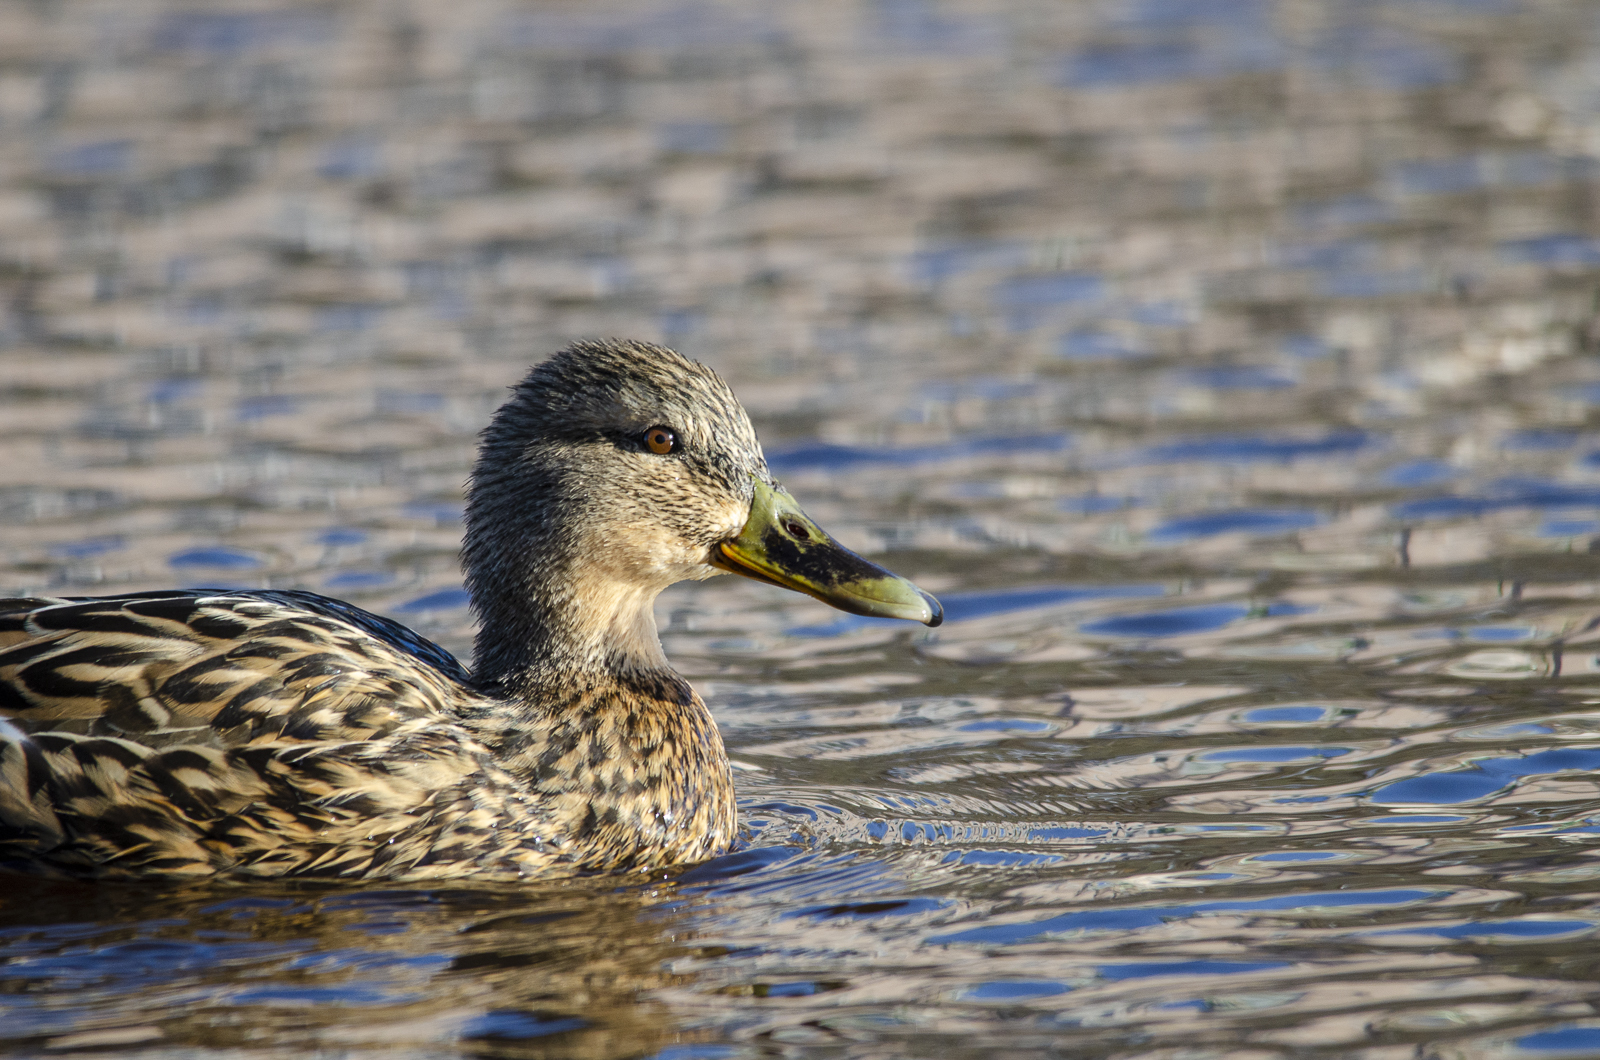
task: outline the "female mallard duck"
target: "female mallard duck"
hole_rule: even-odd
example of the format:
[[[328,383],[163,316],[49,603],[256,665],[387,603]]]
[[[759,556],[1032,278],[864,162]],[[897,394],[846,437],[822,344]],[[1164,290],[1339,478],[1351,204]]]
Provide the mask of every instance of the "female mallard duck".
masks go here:
[[[96,877],[231,875],[411,879],[484,874],[535,876],[641,869],[701,860],[725,850],[736,828],[730,766],[709,710],[663,656],[651,604],[666,585],[728,571],[807,593],[848,612],[940,622],[940,605],[912,584],[850,553],[815,525],[772,478],[746,413],[712,370],[650,343],[580,343],[531,370],[485,429],[469,488],[463,565],[479,625],[471,674],[443,650],[401,626],[341,602],[300,591],[165,591],[102,598],[0,600],[0,862],[15,868]]]

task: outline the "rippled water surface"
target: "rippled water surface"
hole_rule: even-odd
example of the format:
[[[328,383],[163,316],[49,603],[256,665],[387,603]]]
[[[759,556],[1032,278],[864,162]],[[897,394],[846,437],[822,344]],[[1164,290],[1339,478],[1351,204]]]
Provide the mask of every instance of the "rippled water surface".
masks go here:
[[[11,1054],[580,1057],[1553,1057],[1600,1053],[1600,363],[1600,9],[1574,0],[893,0],[775,4],[351,0],[312,4],[16,0],[0,5],[0,591],[83,595],[175,585],[309,587],[406,621],[465,657],[471,634],[456,559],[462,486],[478,427],[526,366],[578,336],[621,335],[665,341],[723,371],[752,411],[774,468],[823,525],[944,597],[950,620],[937,630],[843,616],[801,596],[730,578],[672,589],[657,609],[669,653],[711,703],[736,761],[746,834],[741,850],[669,880],[497,886],[89,887],[10,880],[0,887],[0,1040]]]

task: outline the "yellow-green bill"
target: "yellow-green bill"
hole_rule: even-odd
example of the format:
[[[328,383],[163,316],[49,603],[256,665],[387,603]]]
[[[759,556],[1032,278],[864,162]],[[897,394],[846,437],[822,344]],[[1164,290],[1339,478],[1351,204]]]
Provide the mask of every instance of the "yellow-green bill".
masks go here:
[[[805,515],[788,491],[757,480],[750,515],[739,535],[714,547],[712,563],[721,569],[804,593],[841,610],[860,615],[916,620],[937,627],[944,617],[940,602],[908,581],[846,549]]]

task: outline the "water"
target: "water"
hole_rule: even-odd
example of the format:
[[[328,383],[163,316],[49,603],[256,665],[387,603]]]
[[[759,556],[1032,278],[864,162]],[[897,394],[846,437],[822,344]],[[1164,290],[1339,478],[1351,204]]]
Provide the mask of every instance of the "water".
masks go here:
[[[12,1055],[587,1057],[1556,1057],[1600,1054],[1600,630],[1600,331],[1600,21],[1592,5],[1545,0],[934,2],[412,4],[357,0],[298,6],[42,0],[0,7],[0,591],[91,594],[176,585],[313,588],[401,619],[465,656],[471,634],[456,561],[462,486],[479,426],[527,366],[577,336],[622,335],[665,341],[723,371],[752,411],[776,470],[825,527],[943,597],[951,620],[935,631],[832,613],[809,599],[733,578],[671,590],[658,608],[668,652],[711,703],[735,758],[746,833],[739,851],[668,880],[495,886],[75,886],[11,880],[0,891],[0,1039]]]

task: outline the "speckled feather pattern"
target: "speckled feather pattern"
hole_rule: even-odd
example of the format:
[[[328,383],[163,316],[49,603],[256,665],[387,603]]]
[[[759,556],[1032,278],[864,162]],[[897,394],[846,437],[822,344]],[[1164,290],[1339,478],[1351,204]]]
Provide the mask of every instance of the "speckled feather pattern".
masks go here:
[[[704,549],[736,530],[748,512],[751,477],[768,475],[748,419],[716,374],[663,348],[631,342],[575,346],[533,370],[488,427],[470,488],[464,565],[482,626],[472,675],[441,649],[391,621],[311,593],[169,591],[90,599],[0,600],[0,866],[99,878],[209,875],[421,879],[475,875],[538,876],[662,867],[711,857],[726,848],[736,827],[731,772],[719,733],[704,703],[661,656],[649,604],[666,583],[702,574]],[[643,455],[638,432],[669,423],[683,443],[671,459]]]
[[[710,713],[682,680],[670,676],[654,685],[579,687],[535,712],[479,694],[410,654],[347,623],[252,594],[170,593],[127,598],[9,601],[17,609],[0,615],[0,706],[14,732],[0,743],[0,862],[99,876],[238,874],[422,879],[470,874],[537,875],[667,865],[709,857],[730,841],[735,817],[726,758]]]

